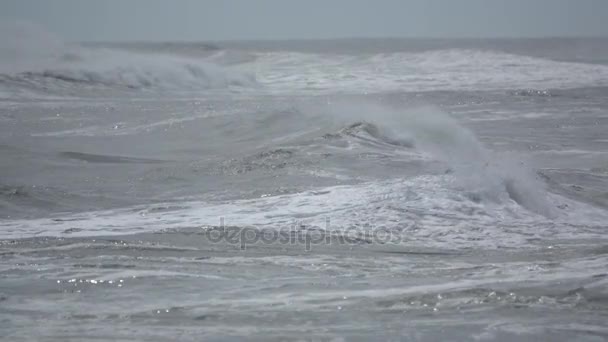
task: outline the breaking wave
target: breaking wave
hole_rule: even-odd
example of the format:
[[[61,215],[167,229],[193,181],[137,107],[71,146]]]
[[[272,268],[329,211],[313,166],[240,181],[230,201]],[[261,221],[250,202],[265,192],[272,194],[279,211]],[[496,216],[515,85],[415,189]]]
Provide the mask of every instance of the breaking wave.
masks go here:
[[[214,89],[235,86],[252,86],[256,84],[255,78],[252,74],[221,66],[202,59],[173,56],[166,54],[145,54],[115,49],[87,47],[65,43],[55,36],[27,25],[14,25],[2,30],[0,37],[0,83],[8,88],[13,87],[40,88],[52,91],[56,87],[60,89],[72,86],[95,86],[118,87],[138,89],[149,88],[172,89]]]
[[[347,124],[337,135],[377,141],[399,148],[413,149],[445,164],[449,173],[453,173],[460,189],[473,201],[486,201],[499,203],[508,198],[531,212],[551,218],[554,214],[552,205],[547,201],[547,194],[544,183],[516,157],[503,154],[499,155],[485,148],[473,133],[448,115],[435,108],[420,108],[413,110],[401,110],[372,103],[340,103],[331,105],[326,114],[347,122],[357,120],[355,124]]]
[[[256,84],[253,76],[232,71],[205,62],[189,60],[166,56],[140,56],[124,52],[104,50],[86,53],[87,57],[81,57],[79,62],[73,63],[66,63],[60,62],[52,66],[44,67],[34,71],[26,71],[11,75],[2,75],[2,81],[9,82],[48,85],[53,82],[91,85],[120,86],[137,89],[154,87],[165,88],[207,89],[212,88],[225,88],[231,86],[250,86]]]

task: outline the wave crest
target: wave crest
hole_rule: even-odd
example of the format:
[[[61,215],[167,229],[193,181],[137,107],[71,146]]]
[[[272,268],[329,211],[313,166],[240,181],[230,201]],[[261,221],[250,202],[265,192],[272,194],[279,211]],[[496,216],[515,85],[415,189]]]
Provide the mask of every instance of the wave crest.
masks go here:
[[[483,146],[474,133],[440,110],[433,108],[420,108],[413,110],[401,110],[373,103],[363,102],[359,103],[334,103],[325,114],[340,120],[347,121],[358,120],[326,138],[350,136],[376,144],[381,143],[410,148],[414,148],[419,152],[446,165],[463,193],[468,193],[471,200],[504,203],[505,200],[511,200],[530,211],[546,217],[554,217],[554,209],[547,199],[545,187],[532,171],[527,169],[517,156],[510,156],[505,154],[497,155]]]
[[[4,78],[19,82],[27,82],[36,84],[57,81],[67,83],[75,83],[92,85],[119,86],[138,89],[156,87],[165,89],[170,88],[202,89],[225,88],[232,86],[252,86],[256,84],[255,78],[251,75],[230,70],[212,64],[199,61],[191,61],[165,56],[140,56],[133,55],[124,57],[120,63],[106,63],[101,57],[101,63],[92,63],[87,60],[69,66],[61,65],[36,71],[28,71],[9,76]],[[112,52],[118,54],[127,55],[121,52]],[[111,52],[104,52],[109,55]]]
[[[221,66],[202,59],[172,56],[167,54],[144,54],[115,49],[77,46],[61,42],[58,38],[29,26],[16,26],[0,35],[0,39],[5,44],[0,44],[0,82],[5,86],[17,88],[24,86],[52,90],[56,82],[58,87],[73,84],[99,85],[112,87],[116,86],[139,89],[145,88],[178,89],[214,89],[235,86],[252,86],[256,84],[255,77],[251,74],[231,68]]]

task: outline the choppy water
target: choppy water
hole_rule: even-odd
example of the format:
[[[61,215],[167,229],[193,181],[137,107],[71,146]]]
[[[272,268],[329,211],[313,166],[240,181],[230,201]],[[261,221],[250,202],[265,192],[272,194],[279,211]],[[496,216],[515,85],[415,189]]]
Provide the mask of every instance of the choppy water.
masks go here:
[[[603,39],[475,40],[347,40],[341,41],[68,45],[53,37],[21,29],[28,42],[7,40],[0,53],[0,326],[0,335],[8,340],[219,340],[244,337],[260,340],[304,339],[525,340],[603,341],[608,337],[608,248],[606,237],[608,194],[608,41]]]

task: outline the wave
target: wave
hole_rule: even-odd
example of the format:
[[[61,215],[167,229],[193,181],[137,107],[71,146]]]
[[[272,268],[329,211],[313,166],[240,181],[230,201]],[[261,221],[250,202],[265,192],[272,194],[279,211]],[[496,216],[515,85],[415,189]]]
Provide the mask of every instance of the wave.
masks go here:
[[[422,52],[403,52],[361,55],[320,54],[285,52],[260,53],[255,64],[260,82],[278,92],[300,91],[362,93],[390,91],[420,92],[427,91],[467,91],[490,90],[510,91],[514,89],[521,95],[542,96],[550,94],[542,89],[565,89],[608,85],[608,66],[604,65],[557,61],[552,60],[488,50],[458,49],[448,49]],[[521,89],[539,89],[539,91],[517,91]]]
[[[340,185],[302,192],[220,202],[182,202],[177,206],[170,203],[156,204],[82,213],[53,218],[5,220],[1,224],[0,237],[7,239],[40,236],[104,236],[151,232],[167,232],[192,227],[191,232],[206,234],[206,228],[219,226],[280,230],[292,227],[296,218],[301,229],[329,229],[340,232],[350,228],[363,230],[386,229],[402,234],[404,241],[414,241],[422,246],[443,248],[470,247],[496,248],[534,246],[543,238],[550,235],[554,240],[572,238],[573,234],[580,239],[601,237],[605,230],[606,211],[550,194],[547,200],[553,207],[563,203],[570,209],[557,211],[556,217],[549,219],[526,210],[514,201],[480,203],[470,200],[465,192],[459,190],[453,181],[454,175],[428,175],[406,179],[368,182],[354,185]]]
[[[257,82],[252,74],[232,68],[224,67],[202,59],[182,57],[165,54],[142,53],[108,48],[90,47],[68,44],[45,32],[27,27],[13,27],[0,35],[0,82],[5,91],[20,87],[50,90],[73,87],[92,86],[118,87],[137,89],[149,88],[172,89],[208,89],[227,88],[233,86],[254,86]]]
[[[554,214],[553,209],[546,198],[547,193],[544,183],[516,157],[504,154],[498,155],[486,149],[472,132],[438,109],[429,107],[410,110],[403,110],[366,102],[359,103],[335,103],[326,109],[325,115],[346,122],[356,120],[354,124],[347,124],[335,134],[325,134],[324,139],[353,137],[369,145],[387,145],[393,148],[414,149],[430,158],[446,164],[448,173],[453,174],[461,190],[473,201],[502,203],[507,197],[532,212],[551,218]]]
[[[227,88],[231,86],[252,86],[256,84],[254,76],[246,73],[242,73],[201,61],[190,60],[174,57],[157,55],[147,56],[118,51],[104,50],[86,52],[78,55],[79,60],[75,63],[62,61],[49,66],[41,66],[32,70],[0,76],[0,82],[5,84],[39,86],[43,87],[62,86],[71,84],[75,86],[88,85],[116,86],[137,89],[150,88],[173,89],[208,89]]]
[[[137,89],[159,87],[157,88],[195,89],[226,88],[230,86],[250,86],[255,84],[255,77],[230,71],[208,63],[182,60],[161,56],[149,57],[125,56],[120,64],[103,64],[93,63],[68,66],[58,66],[38,71],[30,71],[2,77],[3,82],[38,84],[48,86],[50,82],[58,82],[90,85],[119,86]]]

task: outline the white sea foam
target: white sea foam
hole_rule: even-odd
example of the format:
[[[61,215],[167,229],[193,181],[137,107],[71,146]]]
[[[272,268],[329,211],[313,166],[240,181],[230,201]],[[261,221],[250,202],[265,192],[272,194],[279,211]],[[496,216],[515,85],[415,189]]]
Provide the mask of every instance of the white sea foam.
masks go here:
[[[592,230],[592,225],[600,225],[607,217],[604,211],[559,196],[551,196],[547,201],[554,206],[567,204],[570,210],[558,210],[554,218],[549,219],[526,210],[506,197],[503,203],[472,201],[464,192],[456,186],[452,175],[439,176],[422,176],[407,180],[397,180],[365,183],[353,186],[338,186],[295,194],[219,203],[197,202],[182,202],[179,207],[158,210],[163,204],[106,211],[83,213],[64,217],[60,220],[49,218],[29,220],[4,220],[1,225],[1,238],[19,238],[39,236],[89,236],[130,234],[176,228],[192,228],[220,225],[222,217],[226,226],[255,227],[267,229],[290,229],[296,222],[325,229],[340,230],[353,228],[362,229],[385,229],[406,234],[403,238],[418,245],[454,248],[461,245],[485,247],[510,246],[525,247],[530,237],[550,235],[555,238],[567,238],[576,231],[579,238],[600,238],[604,229]],[[578,229],[578,225],[586,226],[584,234]]]
[[[290,52],[261,53],[252,65],[260,82],[277,92],[364,92],[403,91],[411,92],[441,90],[503,90],[529,88],[540,89],[608,85],[608,66],[603,65],[556,61],[545,59],[484,50],[462,49],[443,50],[420,52],[405,52],[365,55],[313,54]]]

